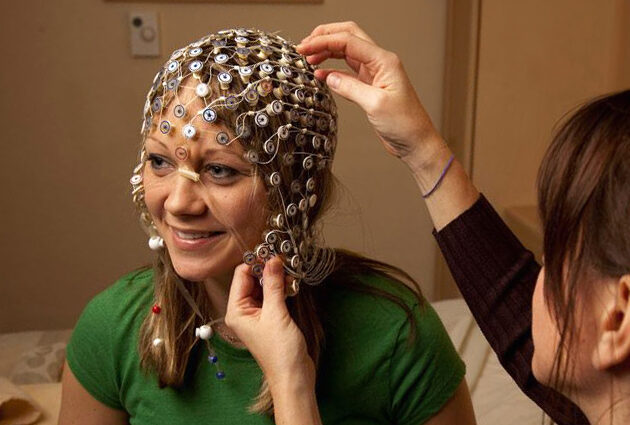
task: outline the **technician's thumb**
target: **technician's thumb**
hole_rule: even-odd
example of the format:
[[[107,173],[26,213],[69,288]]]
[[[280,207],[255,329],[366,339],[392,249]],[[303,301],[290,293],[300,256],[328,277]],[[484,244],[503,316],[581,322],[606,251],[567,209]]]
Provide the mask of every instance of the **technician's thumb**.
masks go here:
[[[367,111],[372,100],[376,96],[379,89],[373,87],[361,81],[354,76],[343,72],[336,71],[330,73],[326,78],[326,83],[331,90],[358,105],[363,109]]]
[[[278,257],[274,257],[265,263],[263,274],[263,309],[267,306],[273,308],[282,308],[286,309],[285,296],[285,277],[282,260]]]

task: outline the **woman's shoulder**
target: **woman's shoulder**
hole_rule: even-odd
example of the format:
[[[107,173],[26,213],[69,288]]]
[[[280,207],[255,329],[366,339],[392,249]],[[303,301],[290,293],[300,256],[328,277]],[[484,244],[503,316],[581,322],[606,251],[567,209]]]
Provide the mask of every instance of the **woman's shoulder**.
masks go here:
[[[119,278],[112,284],[96,296],[105,298],[112,297],[135,295],[152,290],[153,284],[153,269],[149,267],[144,267],[128,273]]]
[[[390,276],[373,273],[364,273],[342,278],[334,278],[325,283],[324,295],[322,305],[323,309],[327,311],[328,315],[336,313],[347,316],[347,319],[354,319],[363,320],[368,318],[372,320],[385,321],[389,323],[396,322],[402,323],[408,316],[408,312],[415,310],[421,314],[426,310],[422,308],[426,303],[424,297],[402,282]]]
[[[360,346],[370,346],[372,351],[371,355],[376,355],[376,351],[381,351],[380,355],[389,355],[396,346],[404,342],[406,336],[411,333],[424,339],[431,339],[433,335],[445,332],[438,316],[423,296],[395,278],[374,273],[367,273],[348,277],[343,280],[335,278],[325,283],[324,296],[321,298],[319,316],[325,331],[327,341],[334,345],[331,349],[353,351]]]
[[[126,335],[134,334],[149,309],[153,299],[153,271],[149,268],[144,268],[126,274],[92,298],[84,308],[75,326],[73,334],[75,340],[82,335],[102,334],[106,331],[107,336],[111,343],[120,339],[127,340]]]
[[[328,372],[321,377],[321,387],[333,405],[338,400],[354,400],[362,412],[372,409],[374,415],[387,411],[387,416],[382,420],[403,423],[421,423],[437,411],[452,395],[464,376],[465,368],[458,356],[436,312],[424,298],[396,279],[378,274],[362,274],[351,278],[355,283],[351,285],[333,279],[326,292],[320,316],[326,333],[321,368]]]
[[[75,326],[66,350],[66,358],[71,369],[78,380],[96,399],[113,408],[122,409],[118,395],[122,367],[128,364],[137,365],[137,354],[133,347],[137,346],[137,331],[151,304],[153,295],[153,271],[145,268],[127,274],[98,294],[86,305]]]
[[[123,313],[129,313],[146,302],[150,302],[153,292],[153,269],[146,267],[141,269],[130,272],[121,277],[108,287],[93,297],[86,307],[86,311],[92,309],[105,310],[108,314]]]

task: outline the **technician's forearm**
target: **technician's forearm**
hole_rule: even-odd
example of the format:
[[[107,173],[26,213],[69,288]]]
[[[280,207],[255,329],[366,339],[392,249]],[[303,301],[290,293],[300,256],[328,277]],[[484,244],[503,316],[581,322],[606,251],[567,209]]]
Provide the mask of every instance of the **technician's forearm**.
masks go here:
[[[274,411],[275,423],[278,425],[299,424],[304,425],[321,425],[322,423],[315,394],[314,385],[306,387],[302,385],[290,384],[272,387],[272,393],[274,404]]]
[[[427,207],[435,227],[439,231],[473,205],[479,197],[479,193],[466,173],[460,162],[455,158],[439,185],[431,195],[425,199]],[[438,134],[435,134],[417,144],[418,148],[408,157],[403,159],[410,169],[419,187],[422,194],[428,193],[435,185],[452,155],[452,151]]]

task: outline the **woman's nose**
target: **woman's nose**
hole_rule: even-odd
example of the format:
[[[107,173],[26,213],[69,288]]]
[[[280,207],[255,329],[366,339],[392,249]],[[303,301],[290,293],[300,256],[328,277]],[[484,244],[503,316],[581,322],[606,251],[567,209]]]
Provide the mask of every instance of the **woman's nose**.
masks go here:
[[[181,175],[174,176],[173,186],[169,193],[164,205],[166,211],[173,215],[200,215],[206,212],[207,207],[203,198],[199,192],[200,191],[199,182],[195,182]]]

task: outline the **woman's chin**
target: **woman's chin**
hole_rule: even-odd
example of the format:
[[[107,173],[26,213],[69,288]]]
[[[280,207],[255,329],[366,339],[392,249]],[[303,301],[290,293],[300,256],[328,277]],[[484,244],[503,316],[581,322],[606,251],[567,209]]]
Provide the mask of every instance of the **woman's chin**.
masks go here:
[[[536,356],[536,352],[535,350],[532,359],[532,373],[538,382],[544,385],[548,386],[551,382],[551,371],[546,362],[543,361]]]
[[[211,269],[199,267],[192,267],[188,265],[184,265],[174,262],[173,267],[175,271],[179,277],[185,280],[197,282],[205,281],[216,274]]]

